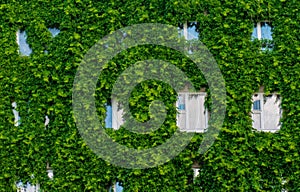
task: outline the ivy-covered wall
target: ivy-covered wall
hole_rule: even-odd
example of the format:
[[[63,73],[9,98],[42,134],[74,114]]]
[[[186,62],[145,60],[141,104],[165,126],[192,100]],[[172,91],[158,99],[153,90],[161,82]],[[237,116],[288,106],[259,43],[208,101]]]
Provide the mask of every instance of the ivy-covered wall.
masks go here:
[[[296,0],[193,0],[183,1],[175,0],[127,1],[55,0],[51,1],[41,0],[30,1],[2,0],[0,7],[0,167],[0,191],[16,191],[15,183],[20,180],[39,183],[44,191],[106,191],[117,179],[123,186],[125,191],[278,191],[284,188],[290,191],[300,191],[300,159],[299,155],[300,139],[300,56],[300,16],[299,12],[300,2]],[[226,117],[221,131],[213,146],[203,155],[197,153],[202,138],[202,134],[196,134],[190,144],[174,159],[160,166],[143,170],[132,170],[112,166],[98,157],[88,148],[78,132],[72,114],[72,87],[77,68],[86,52],[101,38],[117,29],[139,23],[162,23],[176,26],[187,21],[197,21],[199,25],[200,39],[209,49],[218,63],[226,82]],[[176,109],[173,105],[177,98],[172,88],[162,83],[149,81],[141,84],[132,93],[132,109],[135,116],[142,121],[148,119],[148,105],[151,99],[159,99],[165,102],[168,107],[168,115],[161,129],[151,134],[141,136],[122,129],[117,131],[107,130],[113,138],[121,144],[136,148],[147,148],[160,145],[173,134],[176,127]],[[207,86],[203,76],[193,70],[193,64],[173,50],[155,46],[140,46],[123,52],[111,61],[108,67],[99,80],[96,94],[99,118],[104,118],[105,110],[104,104],[109,97],[113,83],[121,72],[137,61],[153,58],[171,61],[186,73],[198,89]],[[255,132],[252,127],[251,118],[251,95],[264,85],[266,93],[278,92],[281,96],[283,113],[281,130],[276,133]],[[271,21],[274,27],[273,34],[274,47],[272,51],[261,52],[260,41],[250,41],[254,23],[265,20]],[[16,39],[17,29],[25,29],[28,36],[27,41],[34,52],[29,56],[20,56]],[[17,102],[22,122],[20,126],[14,126],[14,118],[11,107],[13,101]],[[199,162],[201,170],[194,182],[191,168],[194,162]],[[48,31],[48,27],[56,27],[62,31],[53,39]],[[47,178],[46,161],[54,171],[54,180]],[[50,117],[50,125],[45,129],[44,125],[45,115]],[[149,99],[145,95],[150,92],[156,97]],[[46,46],[48,54],[43,53]]]

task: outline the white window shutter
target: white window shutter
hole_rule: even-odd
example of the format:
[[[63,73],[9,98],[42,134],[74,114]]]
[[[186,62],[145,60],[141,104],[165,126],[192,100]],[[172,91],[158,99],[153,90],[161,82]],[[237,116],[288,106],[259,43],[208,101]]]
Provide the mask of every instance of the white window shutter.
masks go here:
[[[204,103],[205,99],[205,95],[197,94],[192,93],[194,94],[189,94],[187,102],[188,118],[188,131],[200,132],[204,132],[204,130],[206,127],[206,121]]]
[[[268,97],[266,97],[266,101],[264,104],[264,112],[263,110],[264,116],[264,130],[267,131],[275,131],[280,129],[280,115],[281,117],[280,110],[280,101],[281,100],[277,99],[277,95],[273,94],[272,96]]]
[[[177,107],[179,112],[177,115],[177,125],[180,129],[181,131],[194,132],[204,132],[207,127],[207,113],[204,105],[206,93],[179,93],[179,98],[177,102]],[[181,102],[184,101],[184,108]]]
[[[258,93],[254,95],[253,94],[252,101],[253,99],[252,114],[252,118],[253,122],[252,124],[254,129],[261,131],[270,132],[274,132],[280,129],[280,122],[281,114],[280,101],[279,96],[275,94],[268,96],[266,96],[262,93]],[[256,105],[258,100],[260,101],[260,108],[254,105]]]

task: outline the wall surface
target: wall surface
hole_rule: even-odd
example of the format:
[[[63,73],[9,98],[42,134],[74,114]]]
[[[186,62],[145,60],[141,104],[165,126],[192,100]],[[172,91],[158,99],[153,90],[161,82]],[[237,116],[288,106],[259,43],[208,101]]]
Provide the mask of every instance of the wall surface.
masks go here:
[[[190,0],[186,1],[172,0],[97,1],[85,0],[35,0],[31,1],[3,0],[0,6],[0,168],[0,191],[16,191],[16,181],[39,183],[43,191],[107,191],[111,185],[117,181],[124,187],[124,191],[278,191],[285,188],[289,191],[300,191],[300,158],[299,154],[300,140],[300,63],[300,27],[299,0],[274,0],[270,1],[258,0]],[[203,133],[197,133],[189,144],[178,156],[166,163],[157,167],[141,170],[116,167],[104,161],[89,149],[77,130],[72,110],[72,87],[77,68],[85,54],[98,40],[111,32],[126,26],[144,23],[162,23],[176,26],[187,21],[197,21],[200,34],[199,38],[207,47],[213,55],[222,73],[226,83],[226,115],[222,129],[217,139],[205,154],[199,155],[198,149],[203,137]],[[140,84],[133,90],[130,104],[134,117],[141,121],[149,120],[148,107],[152,100],[159,99],[165,103],[168,114],[161,128],[153,133],[138,135],[121,128],[117,131],[110,129],[106,132],[117,142],[130,148],[148,148],[160,145],[170,138],[176,130],[176,95],[174,90],[162,82],[149,81]],[[158,46],[145,45],[132,48],[119,54],[109,62],[107,67],[99,78],[96,91],[96,105],[100,120],[104,119],[105,107],[114,83],[120,73],[137,61],[154,58],[169,61],[186,73],[197,89],[205,87],[210,92],[203,76],[189,59],[176,51]],[[251,112],[251,102],[252,94],[258,91],[260,86],[264,86],[266,95],[277,91],[281,97],[282,115],[280,131],[275,133],[256,132],[252,127]],[[251,39],[254,23],[269,20],[274,27],[272,35],[274,46],[272,51],[261,51],[261,41]],[[30,56],[22,56],[19,52],[16,34],[18,30],[26,30],[27,42],[32,50]],[[22,121],[19,126],[15,126],[11,105],[15,101],[18,105],[18,110]],[[199,163],[200,169],[198,177],[193,181],[192,164]],[[46,161],[54,171],[53,181],[47,177]],[[48,28],[59,28],[60,33],[53,38]],[[51,120],[45,129],[45,114]],[[207,105],[209,109],[211,99],[207,99]]]

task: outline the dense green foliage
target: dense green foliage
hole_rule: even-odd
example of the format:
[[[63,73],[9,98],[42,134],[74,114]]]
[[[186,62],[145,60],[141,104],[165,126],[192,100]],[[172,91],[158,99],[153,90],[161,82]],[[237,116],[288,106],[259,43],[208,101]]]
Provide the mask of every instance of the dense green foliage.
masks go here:
[[[196,0],[182,1],[174,0],[164,1],[153,0],[145,2],[141,0],[127,1],[56,0],[50,1],[42,0],[30,1],[2,0],[0,7],[0,94],[0,191],[13,191],[17,180],[38,182],[45,191],[106,191],[109,186],[117,180],[123,185],[125,191],[279,191],[284,188],[290,191],[300,191],[300,158],[299,154],[300,140],[300,56],[300,16],[299,12],[300,2],[296,0],[287,1],[283,0]],[[86,52],[101,38],[117,29],[139,23],[162,23],[176,26],[186,21],[198,21],[201,41],[205,44],[214,56],[222,72],[226,82],[227,100],[227,111],[223,127],[214,145],[203,155],[196,153],[202,138],[202,134],[196,134],[188,147],[172,160],[158,167],[142,170],[132,170],[115,167],[105,162],[94,154],[86,145],[78,133],[72,114],[72,87],[77,68]],[[165,102],[168,107],[168,116],[161,129],[152,134],[139,136],[122,129],[116,131],[106,130],[119,143],[136,148],[140,147],[145,148],[159,145],[172,135],[176,128],[176,109],[172,104],[177,100],[174,92],[170,87],[162,83],[149,81],[141,84],[132,92],[131,105],[135,117],[142,121],[147,120],[149,99],[159,99]],[[198,89],[207,87],[202,75],[195,71],[190,61],[172,50],[154,46],[141,46],[123,52],[111,61],[105,72],[100,76],[97,91],[97,102],[99,117],[103,119],[105,112],[104,104],[109,97],[113,83],[121,72],[137,61],[152,58],[169,60],[185,72]],[[251,120],[251,96],[263,84],[267,93],[278,91],[282,98],[283,116],[281,130],[276,133],[260,133],[253,131]],[[259,41],[250,41],[254,23],[263,20],[270,20],[274,27],[273,33],[274,47],[272,51],[261,52]],[[34,52],[29,56],[19,56],[15,33],[19,29],[26,29],[29,44]],[[14,127],[11,101],[17,101],[22,123],[19,127]],[[192,162],[199,162],[202,171],[193,183]],[[55,175],[53,180],[47,179],[46,162],[50,163]],[[62,31],[53,39],[47,29],[48,27],[57,27]],[[48,128],[44,129],[44,119],[46,113],[51,120]],[[46,46],[50,54],[43,54]],[[152,98],[146,97],[147,93],[152,93]],[[287,180],[283,186],[282,180]],[[34,178],[29,177],[34,173]]]

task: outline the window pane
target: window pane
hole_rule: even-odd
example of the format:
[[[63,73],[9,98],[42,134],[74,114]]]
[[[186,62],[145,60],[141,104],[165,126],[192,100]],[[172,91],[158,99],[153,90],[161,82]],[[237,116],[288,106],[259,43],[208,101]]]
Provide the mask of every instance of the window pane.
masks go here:
[[[52,38],[53,37],[57,36],[60,32],[60,30],[56,28],[48,28],[49,32],[52,34]]]
[[[253,110],[261,110],[260,104],[260,100],[256,100],[255,102],[254,100],[253,106]]]
[[[116,182],[116,192],[122,192],[123,191],[123,187],[119,185],[119,182]]]
[[[32,50],[27,42],[27,35],[25,31],[22,31],[18,30],[17,35],[17,42],[19,46],[19,50],[22,55],[29,56],[32,52]]]
[[[252,35],[251,36],[251,40],[253,40],[258,38],[257,31],[257,25],[255,24],[254,23]]]
[[[178,98],[178,109],[181,110],[185,110],[185,95],[179,95]]]
[[[198,29],[197,28],[197,22],[188,22],[187,31],[188,31],[188,35],[187,40],[198,39],[199,33]]]
[[[20,118],[19,113],[16,109],[17,107],[17,103],[15,102],[13,102],[12,105],[13,109],[12,109],[14,116],[14,120],[15,126],[19,126],[21,123],[21,116]]]
[[[271,32],[272,27],[269,22],[261,22],[261,31],[262,39],[265,39],[272,40],[272,30]]]
[[[112,106],[110,105],[106,105],[106,111],[105,126],[107,128],[112,128]]]

